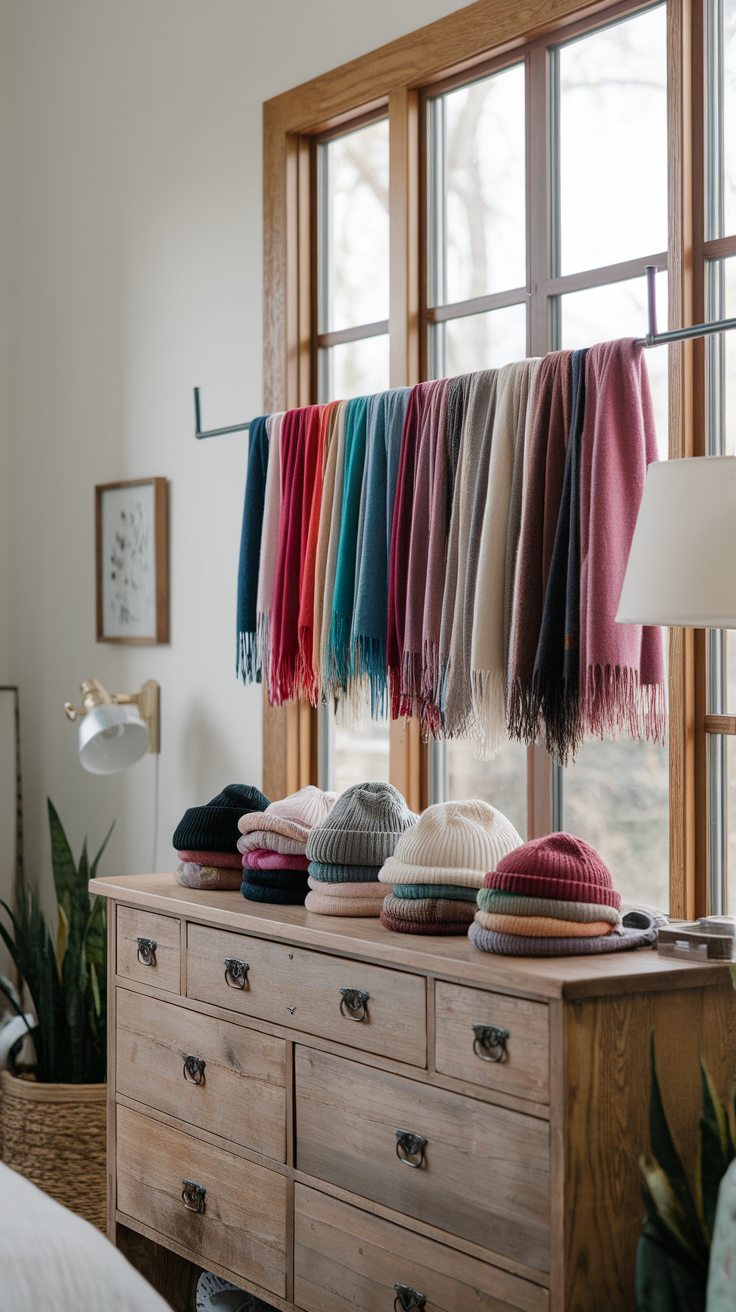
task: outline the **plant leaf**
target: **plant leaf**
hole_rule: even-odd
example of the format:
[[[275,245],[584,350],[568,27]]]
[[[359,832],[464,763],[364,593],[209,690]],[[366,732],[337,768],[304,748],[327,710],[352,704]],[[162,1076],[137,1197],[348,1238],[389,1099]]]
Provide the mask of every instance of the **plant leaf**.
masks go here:
[[[639,1160],[640,1169],[646,1186],[645,1195],[653,1213],[682,1249],[684,1254],[697,1262],[700,1257],[696,1243],[694,1244],[687,1216],[666,1174],[656,1160],[648,1156],[642,1156]]]
[[[105,838],[91,865],[90,874],[90,878],[92,879],[96,878],[96,873],[98,864],[111,836],[115,826],[115,821],[113,820]]]
[[[668,1180],[671,1189],[685,1218],[690,1241],[695,1250],[705,1257],[707,1253],[707,1245],[703,1236],[700,1219],[682,1163],[672,1138],[664,1109],[656,1069],[654,1039],[653,1033],[650,1042],[651,1075],[649,1124],[652,1155]]]
[[[60,972],[63,968],[63,963],[68,936],[68,918],[62,906],[58,904],[57,909],[58,916],[57,935],[57,959]]]

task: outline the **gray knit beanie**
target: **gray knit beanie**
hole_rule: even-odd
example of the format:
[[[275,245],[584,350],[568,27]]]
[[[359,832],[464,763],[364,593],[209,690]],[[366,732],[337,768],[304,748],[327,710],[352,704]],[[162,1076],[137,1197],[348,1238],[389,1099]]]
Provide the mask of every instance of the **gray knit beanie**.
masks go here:
[[[393,852],[401,836],[417,823],[418,817],[409,810],[401,794],[392,785],[381,782],[371,782],[352,786],[342,793],[325,819],[312,829],[307,840],[307,857],[312,861],[324,863],[380,867]]]

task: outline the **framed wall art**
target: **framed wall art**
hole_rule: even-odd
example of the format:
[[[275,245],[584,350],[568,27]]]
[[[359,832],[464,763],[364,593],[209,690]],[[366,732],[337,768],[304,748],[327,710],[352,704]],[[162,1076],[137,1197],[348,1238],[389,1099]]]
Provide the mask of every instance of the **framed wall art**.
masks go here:
[[[151,478],[96,486],[96,641],[141,644],[169,643],[168,491],[166,478]]]

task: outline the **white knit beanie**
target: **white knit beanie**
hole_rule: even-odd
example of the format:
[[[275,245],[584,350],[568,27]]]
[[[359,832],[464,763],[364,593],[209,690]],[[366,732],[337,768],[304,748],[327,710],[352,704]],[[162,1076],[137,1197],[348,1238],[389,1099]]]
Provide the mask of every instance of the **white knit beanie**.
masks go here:
[[[331,810],[338,795],[334,792],[325,792],[313,785],[308,785],[279,801],[270,803],[264,811],[246,813],[238,820],[238,828],[244,836],[252,831],[269,831],[305,843],[312,828],[323,820]]]
[[[493,871],[502,857],[522,844],[523,840],[505,815],[480,799],[440,803],[429,807],[421,816],[417,825],[401,837],[393,855],[387,859],[379,874],[380,882],[392,884],[449,884],[481,888],[487,871]]]

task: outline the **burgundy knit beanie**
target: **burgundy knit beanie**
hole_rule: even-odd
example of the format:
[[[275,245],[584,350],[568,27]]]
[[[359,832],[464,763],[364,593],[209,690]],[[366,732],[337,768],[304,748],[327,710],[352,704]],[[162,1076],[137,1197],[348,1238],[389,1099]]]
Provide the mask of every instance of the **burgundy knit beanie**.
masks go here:
[[[560,832],[525,843],[499,860],[496,870],[486,875],[484,886],[523,895],[605,905],[621,910],[621,895],[614,890],[610,872],[600,856],[590,844],[570,833]]]

